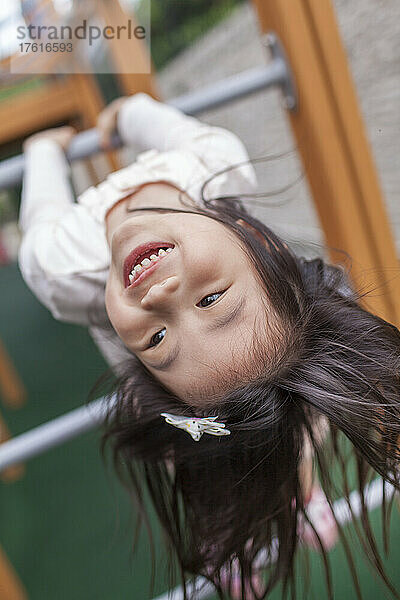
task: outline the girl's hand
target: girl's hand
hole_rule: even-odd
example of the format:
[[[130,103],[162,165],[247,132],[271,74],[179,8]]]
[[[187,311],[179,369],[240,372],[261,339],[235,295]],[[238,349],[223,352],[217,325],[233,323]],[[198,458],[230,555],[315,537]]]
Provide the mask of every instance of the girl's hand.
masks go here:
[[[44,139],[48,139],[54,141],[61,146],[61,148],[65,151],[68,147],[72,139],[76,134],[76,129],[70,126],[61,127],[50,129],[36,133],[32,135],[25,140],[23,144],[23,150],[26,151],[27,149],[33,142]]]
[[[228,593],[229,593],[232,600],[241,600],[243,596],[242,595],[242,584],[240,575],[234,575],[231,586],[229,586],[229,580],[228,575],[223,573],[221,579],[222,588]],[[262,579],[260,575],[254,574],[252,578],[252,585],[254,590],[257,595],[262,595],[265,591],[265,587]],[[252,591],[252,588],[249,581],[245,581],[245,596],[246,600],[256,600],[256,597]]]
[[[110,148],[111,138],[112,134],[116,128],[118,114],[121,107],[128,98],[129,97],[120,97],[110,103],[99,115],[97,121],[97,128],[99,132],[99,141],[101,148],[105,150]]]

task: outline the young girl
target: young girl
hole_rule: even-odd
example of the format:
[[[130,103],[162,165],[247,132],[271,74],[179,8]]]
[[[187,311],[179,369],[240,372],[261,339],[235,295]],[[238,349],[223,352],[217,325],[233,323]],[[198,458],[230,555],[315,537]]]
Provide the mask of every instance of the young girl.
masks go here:
[[[124,142],[142,149],[136,161],[85,192],[73,203],[64,151],[74,134],[70,127],[47,131],[29,138],[25,145],[26,161],[20,224],[24,236],[18,261],[25,281],[57,319],[86,325],[116,374],[116,407],[110,409],[103,443],[111,443],[116,470],[135,492],[139,511],[147,521],[142,489],[146,484],[173,555],[177,558],[186,599],[186,575],[202,575],[213,582],[221,599],[228,590],[236,599],[266,598],[278,581],[295,596],[295,555],[299,541],[323,553],[329,599],[334,597],[326,552],[336,541],[339,532],[345,547],[358,598],[362,597],[345,534],[331,511],[335,494],[341,493],[348,499],[349,442],[353,452],[360,494],[375,470],[398,488],[400,331],[360,306],[360,296],[350,290],[345,272],[318,259],[310,261],[297,257],[269,228],[250,215],[241,200],[256,190],[256,177],[242,142],[228,130],[210,126],[141,94],[113,102],[98,119],[104,148],[115,125]],[[399,597],[385,574],[364,504],[362,527],[357,529],[366,554],[395,597]],[[258,574],[260,550],[277,547],[263,580]],[[342,483],[332,476],[334,461],[341,469]],[[320,476],[324,494],[316,480],[317,468]]]

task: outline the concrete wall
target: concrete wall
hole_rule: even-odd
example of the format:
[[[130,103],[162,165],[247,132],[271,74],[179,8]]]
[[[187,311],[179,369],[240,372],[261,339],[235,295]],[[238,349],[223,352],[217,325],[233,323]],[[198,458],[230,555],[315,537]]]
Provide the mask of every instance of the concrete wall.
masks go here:
[[[369,137],[380,176],[398,246],[400,252],[400,154],[399,150],[400,118],[400,2],[396,0],[334,0],[339,25],[349,59]],[[257,21],[251,5],[240,6],[225,20],[167,65],[159,75],[158,80],[164,98],[175,96],[253,66],[265,63],[266,55],[260,40]],[[287,239],[295,248],[309,255],[321,255],[323,238],[305,180],[295,183],[303,175],[295,152],[282,159],[267,162],[257,167],[261,191],[269,192],[294,183],[290,191],[263,200],[264,207],[256,205],[255,213]],[[277,154],[294,149],[294,142],[281,106],[279,92],[267,91],[229,106],[202,115],[202,119],[213,124],[229,128],[240,136],[246,145],[251,157]]]

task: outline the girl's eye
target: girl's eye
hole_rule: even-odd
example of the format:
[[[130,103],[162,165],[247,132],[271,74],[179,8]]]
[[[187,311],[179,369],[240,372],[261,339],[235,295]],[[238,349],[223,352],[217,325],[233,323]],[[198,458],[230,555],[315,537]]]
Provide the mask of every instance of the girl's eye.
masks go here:
[[[153,347],[159,344],[165,336],[166,332],[166,328],[163,328],[163,329],[155,333],[151,338],[149,347]]]
[[[213,303],[214,302],[225,292],[223,291],[206,296],[196,305],[199,307],[206,307]]]

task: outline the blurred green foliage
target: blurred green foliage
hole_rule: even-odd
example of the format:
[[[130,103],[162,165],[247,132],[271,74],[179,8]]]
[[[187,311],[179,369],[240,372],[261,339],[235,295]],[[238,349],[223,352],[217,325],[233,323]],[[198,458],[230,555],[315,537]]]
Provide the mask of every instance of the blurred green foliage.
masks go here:
[[[151,50],[154,63],[157,70],[162,68],[171,59],[218,22],[228,15],[236,5],[243,3],[246,0],[214,0],[210,2],[206,0],[151,0]]]
[[[42,78],[38,77],[33,78],[19,81],[9,85],[2,84],[0,88],[0,101],[5,99],[9,99],[21,93],[27,92],[39,88],[42,84]]]

